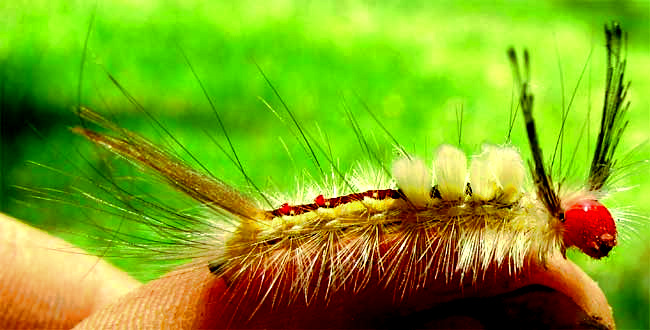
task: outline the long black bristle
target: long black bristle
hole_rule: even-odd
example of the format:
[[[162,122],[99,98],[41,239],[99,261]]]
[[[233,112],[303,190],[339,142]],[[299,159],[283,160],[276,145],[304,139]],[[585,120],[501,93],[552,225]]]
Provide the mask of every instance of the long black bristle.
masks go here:
[[[508,54],[513,70],[513,74],[520,91],[520,105],[522,109],[533,160],[529,165],[533,179],[537,188],[537,195],[544,204],[552,216],[559,217],[561,213],[560,199],[554,189],[551,177],[547,174],[539,141],[532,112],[533,106],[533,96],[529,89],[529,81],[530,69],[528,52],[524,50],[523,80],[515,50],[510,47]]]
[[[624,81],[624,75],[626,64],[622,48],[625,37],[618,23],[614,21],[611,26],[605,25],[607,56],[607,72],[603,111],[600,128],[587,182],[589,189],[593,191],[600,190],[607,182],[615,165],[614,154],[623,133],[629,122],[625,117],[630,104],[625,100],[630,83]]]

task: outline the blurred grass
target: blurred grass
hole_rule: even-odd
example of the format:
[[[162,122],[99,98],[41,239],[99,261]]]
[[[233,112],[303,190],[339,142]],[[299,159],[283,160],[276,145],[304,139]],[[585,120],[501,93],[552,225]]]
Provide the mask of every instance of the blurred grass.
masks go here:
[[[482,142],[504,143],[512,97],[510,69],[504,52],[508,46],[527,47],[531,53],[536,112],[544,148],[549,158],[555,142],[562,105],[568,103],[585,62],[590,62],[572,105],[564,151],[565,161],[572,152],[589,108],[592,142],[601,108],[604,71],[603,24],[615,19],[629,32],[628,78],[632,81],[630,127],[619,149],[620,155],[647,141],[650,124],[650,50],[649,7],[646,1],[505,3],[464,2],[453,5],[432,4],[426,1],[398,2],[295,2],[287,0],[264,4],[254,1],[230,2],[166,1],[112,1],[99,3],[88,43],[80,100],[77,91],[83,45],[94,4],[84,1],[7,1],[0,4],[0,102],[2,109],[2,210],[88,248],[93,240],[82,235],[99,216],[73,209],[22,203],[27,197],[13,186],[62,188],[81,183],[79,172],[94,175],[89,163],[96,165],[101,155],[65,128],[78,123],[71,110],[79,103],[118,117],[121,124],[157,137],[150,124],[107,78],[106,71],[115,77],[135,98],[219,176],[236,185],[245,186],[245,181],[223,154],[207,139],[205,131],[224,141],[203,94],[182,56],[186,53],[215,103],[250,176],[266,191],[292,192],[301,169],[317,177],[313,164],[284,125],[267,110],[258,96],[278,109],[282,107],[254,65],[259,64],[306,129],[327,142],[344,170],[365,157],[344,115],[349,106],[367,136],[385,146],[383,151],[391,155],[389,143],[354,95],[358,95],[406,149],[430,160],[437,144],[456,141],[455,110],[462,105],[465,114],[461,147],[471,154],[478,151]],[[576,254],[570,255],[598,282],[609,298],[620,328],[649,328],[650,229],[643,220],[620,230],[629,234],[606,260],[593,261]],[[639,186],[608,201],[608,206],[627,207],[647,218],[650,211],[647,201],[650,194],[648,166],[633,167],[622,186]],[[588,162],[584,138],[568,182],[576,184],[583,180]],[[115,263],[143,279],[151,276],[141,262],[114,258]],[[513,130],[512,142],[529,155],[521,119]],[[76,174],[69,178],[28,164],[30,160]],[[631,163],[649,159],[647,144],[627,159]],[[77,155],[79,148],[88,160]]]

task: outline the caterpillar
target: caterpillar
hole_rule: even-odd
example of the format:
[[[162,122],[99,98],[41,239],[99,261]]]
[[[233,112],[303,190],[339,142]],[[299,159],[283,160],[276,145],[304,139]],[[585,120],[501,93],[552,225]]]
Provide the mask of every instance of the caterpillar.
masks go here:
[[[227,300],[255,301],[256,310],[240,311],[235,303],[234,313],[253,315],[258,309],[297,302],[308,305],[330,300],[339,291],[358,293],[373,287],[391,288],[397,301],[406,299],[434,282],[477,281],[495,268],[505,267],[515,274],[531,261],[542,264],[555,255],[565,255],[565,250],[574,247],[595,259],[605,257],[617,244],[618,236],[615,219],[602,202],[607,196],[607,186],[616,163],[615,151],[627,124],[625,117],[629,104],[625,101],[628,85],[625,79],[624,35],[617,23],[605,28],[608,65],[601,125],[588,176],[583,185],[567,188],[554,182],[539,145],[530,86],[527,52],[521,68],[513,49],[508,52],[517,86],[517,94],[533,158],[529,163],[529,180],[524,162],[516,146],[487,144],[475,155],[469,156],[452,145],[444,144],[436,148],[432,167],[397,144],[399,156],[388,169],[377,163],[370,167],[361,166],[351,174],[342,173],[327,152],[308,140],[315,140],[295,125],[310,154],[321,152],[330,164],[331,172],[324,175],[332,180],[314,188],[310,202],[294,203],[258,190],[260,200],[237,190],[205,170],[194,169],[164,147],[158,146],[137,134],[119,126],[95,111],[83,107],[78,111],[85,124],[71,130],[143,169],[156,173],[172,187],[193,199],[201,207],[185,212],[166,207],[164,203],[128,191],[115,182],[97,186],[113,195],[114,200],[103,199],[82,191],[84,197],[113,212],[146,224],[170,241],[158,245],[145,239],[135,247],[158,251],[170,258],[192,258],[190,267],[204,267],[228,282]],[[246,173],[233,151],[232,159],[246,178]],[[88,127],[92,123],[108,131],[104,133]],[[115,84],[137,105],[115,79]]]
[[[190,262],[180,270],[200,269],[228,282],[227,300],[234,302],[231,318],[248,318],[283,305],[336,305],[342,295],[360,294],[380,287],[399,306],[431,287],[441,283],[451,289],[468,289],[494,274],[493,269],[508,269],[513,275],[526,270],[528,263],[542,263],[572,247],[596,258],[623,251],[613,246],[624,240],[618,232],[626,215],[610,208],[618,204],[609,198],[621,173],[620,149],[614,158],[617,143],[626,125],[626,105],[604,109],[615,116],[603,122],[614,131],[601,130],[602,141],[583,136],[576,145],[597,144],[601,151],[596,151],[586,180],[566,180],[555,168],[546,147],[544,155],[534,149],[530,175],[526,163],[527,145],[510,139],[492,140],[465,153],[452,144],[427,147],[427,140],[442,141],[435,134],[451,131],[447,114],[436,106],[430,113],[438,128],[430,135],[414,134],[424,153],[403,146],[382,126],[384,119],[376,120],[377,133],[368,133],[347,108],[345,114],[354,134],[363,152],[352,170],[339,165],[327,136],[333,132],[306,129],[311,117],[301,122],[287,109],[274,107],[264,98],[262,103],[285,121],[287,130],[295,136],[314,170],[308,173],[298,166],[273,160],[243,166],[227,133],[218,143],[201,145],[201,155],[223,152],[239,172],[231,175],[220,169],[192,168],[193,156],[153,118],[154,125],[172,140],[170,145],[150,142],[141,129],[124,130],[109,113],[111,104],[79,110],[84,122],[72,131],[102,146],[94,152],[125,159],[135,174],[128,178],[109,170],[113,163],[95,165],[93,179],[73,172],[72,179],[91,184],[91,189],[72,186],[72,194],[46,189],[36,192],[40,198],[72,204],[78,214],[99,209],[107,216],[116,215],[115,227],[99,224],[100,238],[91,233],[86,236],[107,244],[91,252],[120,262],[136,256],[139,263]],[[532,90],[540,96],[524,70],[513,64],[517,85],[513,101],[520,116]],[[269,167],[286,166],[283,176],[296,179],[295,186],[266,184],[248,174],[264,172]],[[395,156],[386,161],[369,146],[376,135],[387,136]],[[516,121],[486,123],[486,130],[519,130],[521,116]],[[567,132],[563,119],[550,125],[537,115],[532,126],[543,131],[561,126],[561,132]],[[143,114],[152,117],[113,77],[114,83]],[[155,187],[156,195],[140,187],[159,180],[170,189]],[[338,116],[329,106],[322,106],[321,121]],[[549,103],[535,98],[535,113]],[[616,87],[605,86],[606,94],[616,98]],[[614,49],[623,50],[616,37],[609,37]],[[245,185],[237,185],[234,176],[245,177]],[[507,111],[492,108],[481,111],[492,114]],[[280,142],[275,153],[283,153],[287,147]],[[602,220],[585,223],[583,215]],[[189,97],[183,107],[194,111]],[[410,126],[409,120],[390,125]],[[78,217],[92,223],[95,216]],[[270,78],[266,90],[275,90]],[[606,265],[616,258],[592,264]],[[182,156],[172,151],[180,146]],[[124,73],[109,65],[119,76]],[[251,141],[259,138],[251,131]],[[224,65],[216,58],[214,66]],[[540,80],[541,90],[548,82]],[[96,95],[105,91],[96,87]]]

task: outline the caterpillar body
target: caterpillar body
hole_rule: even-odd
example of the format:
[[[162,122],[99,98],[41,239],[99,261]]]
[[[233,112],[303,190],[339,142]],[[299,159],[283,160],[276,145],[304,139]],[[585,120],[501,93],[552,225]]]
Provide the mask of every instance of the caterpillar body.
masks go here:
[[[530,262],[544,264],[547,259],[564,253],[567,248],[576,247],[593,258],[604,258],[617,243],[616,223],[608,210],[600,201],[607,197],[606,186],[615,162],[614,153],[627,123],[625,118],[627,85],[624,78],[625,60],[622,53],[623,33],[617,23],[606,27],[608,66],[602,121],[589,175],[584,185],[569,189],[554,184],[543,158],[532,113],[533,101],[529,88],[527,53],[521,70],[513,50],[509,52],[518,86],[518,96],[534,160],[529,163],[532,180],[527,178],[526,167],[516,146],[485,144],[480,152],[470,157],[452,145],[441,145],[436,150],[433,166],[403,151],[389,171],[381,168],[363,168],[351,174],[343,174],[332,164],[332,176],[342,183],[313,192],[313,202],[290,204],[269,194],[261,194],[276,207],[264,208],[262,203],[233,188],[214,176],[192,168],[175,156],[135,133],[122,128],[92,110],[80,108],[81,118],[107,129],[110,133],[101,133],[85,126],[73,128],[74,132],[132,162],[156,172],[172,186],[200,203],[209,215],[182,214],[136,196],[116,197],[117,203],[85,196],[140,221],[157,223],[168,238],[186,248],[170,245],[160,248],[172,255],[192,255],[192,267],[207,267],[215,275],[226,279],[230,299],[253,300],[258,306],[284,304],[297,301],[308,305],[331,300],[340,291],[357,293],[372,287],[392,288],[396,300],[406,299],[435,282],[452,283],[478,280],[496,268],[506,268],[515,275]],[[155,212],[141,213],[132,206],[134,200],[156,208]],[[179,218],[179,225],[168,220],[171,216]],[[338,192],[329,197],[323,191]]]

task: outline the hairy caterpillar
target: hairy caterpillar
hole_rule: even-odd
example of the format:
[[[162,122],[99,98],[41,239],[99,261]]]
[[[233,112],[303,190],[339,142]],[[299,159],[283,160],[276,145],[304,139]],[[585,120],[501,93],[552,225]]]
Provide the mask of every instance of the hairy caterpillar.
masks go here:
[[[138,164],[157,171],[173,186],[197,200],[209,211],[196,214],[179,212],[122,191],[119,185],[101,187],[116,192],[116,202],[86,196],[137,221],[156,223],[160,231],[187,249],[182,251],[176,246],[168,246],[167,255],[192,256],[194,266],[207,267],[215,274],[229,279],[233,288],[245,291],[244,299],[277,304],[300,300],[307,303],[328,298],[333,291],[353,288],[353,292],[361,291],[371,284],[394,288],[396,298],[401,299],[426,286],[427,281],[468,277],[475,280],[494,265],[508,267],[517,272],[529,258],[541,261],[567,247],[576,246],[595,258],[605,256],[616,243],[617,234],[611,215],[597,200],[604,197],[601,189],[608,179],[614,150],[625,125],[621,118],[625,111],[623,75],[624,63],[618,56],[621,46],[621,29],[613,25],[608,34],[612,63],[602,124],[614,130],[602,129],[590,174],[584,189],[572,192],[560,191],[551,183],[537,146],[527,81],[521,81],[521,106],[524,111],[535,159],[533,175],[537,184],[537,193],[523,189],[525,168],[517,150],[512,147],[488,145],[468,163],[464,153],[448,145],[439,147],[434,165],[435,181],[428,166],[413,156],[405,154],[394,163],[390,174],[381,169],[362,169],[373,184],[384,183],[368,190],[367,179],[341,174],[331,159],[332,175],[339,183],[316,192],[311,203],[291,204],[281,201],[269,209],[213,177],[190,168],[171,154],[89,110],[81,109],[82,118],[109,129],[110,134],[98,133],[85,127],[74,128],[75,132]],[[261,283],[260,288],[246,291],[245,283]],[[151,208],[141,213],[137,203]],[[323,191],[340,192],[334,195],[324,195]],[[587,207],[586,213],[574,215]],[[151,244],[152,249],[165,248]]]
[[[351,190],[345,187],[340,181],[335,184],[321,184],[319,183],[321,179],[318,175],[313,176],[312,180],[308,179],[304,181],[309,183],[303,186],[298,184],[298,187],[288,186],[288,184],[281,184],[278,188],[274,187],[268,188],[269,185],[261,181],[265,179],[258,178],[254,179],[255,183],[263,187],[263,191],[267,193],[274,191],[296,191],[295,194],[299,196],[298,198],[283,196],[276,198],[269,197],[271,201],[270,205],[266,203],[261,204],[265,210],[279,209],[282,204],[287,203],[291,206],[299,206],[305,204],[318,204],[314,199],[319,195],[324,195],[323,200],[327,199],[328,200],[347,193],[358,193],[367,191],[369,189],[373,189],[389,187],[395,187],[395,185],[387,182],[385,183],[380,183],[379,180],[371,179],[377,177],[385,178],[388,177],[392,177],[391,170],[391,163],[392,159],[388,159],[384,164],[388,171],[377,171],[385,174],[381,175],[373,176],[372,173],[363,173],[365,178],[372,178],[365,180],[369,184],[359,183],[363,187],[357,191],[328,191],[331,186],[342,188],[344,190]],[[150,218],[133,216],[129,217],[137,222],[145,223],[149,223],[152,230],[165,231],[167,227],[160,227],[158,224],[162,225],[166,223],[171,227],[164,217],[165,215],[162,211],[155,213],[151,208],[147,208],[146,205],[133,205],[138,202],[131,198],[129,201],[131,205],[135,208],[141,207],[145,211],[144,214],[149,214]],[[197,255],[196,250],[189,251],[183,251],[182,247],[189,245],[190,241],[182,240],[180,236],[177,243],[173,249],[171,248],[158,251],[160,253],[150,253],[152,259],[169,258],[169,259],[178,258],[185,256],[187,257]],[[411,155],[417,155],[426,159],[425,163],[427,167],[431,167],[431,163],[427,160],[430,158],[431,150],[435,150],[435,146],[442,141],[449,141],[452,139],[441,139],[437,136],[433,137],[428,134],[416,133],[416,137],[418,145],[427,145],[427,139],[434,141],[430,147],[426,147],[422,150],[418,152],[412,152]],[[114,66],[108,65],[110,71],[116,74],[123,81],[137,98],[142,98],[148,109],[156,109],[155,112],[159,111],[159,108],[168,108],[166,107],[156,107],[146,103],[146,96],[134,86],[132,77],[126,78],[122,71]],[[430,109],[434,118],[433,120],[443,122],[442,127],[438,129],[438,125],[434,125],[436,128],[436,133],[442,131],[446,132],[453,131],[444,126],[445,121],[437,118],[449,118],[437,113],[445,112],[445,107],[440,106],[436,103],[432,103],[431,101],[427,100],[422,103],[428,103],[432,108]],[[253,172],[261,173],[265,175],[266,167],[266,162],[276,164],[276,168],[278,163],[273,157],[267,156],[264,164],[261,162],[251,162],[249,155],[247,163],[245,166],[250,173]],[[239,174],[232,175],[228,175],[227,172],[218,167],[215,169],[211,167],[212,170],[220,177],[228,180],[229,184],[234,183],[238,190],[246,192],[248,188],[243,185],[237,186],[232,177]],[[395,122],[389,115],[390,113],[381,112],[380,116],[387,116],[386,119],[383,118],[393,131],[395,127],[411,126],[407,119],[402,122]],[[276,172],[272,174],[275,178],[282,175],[292,178],[301,176],[302,173],[298,172],[296,168],[300,171],[301,167],[300,165],[293,168],[288,168],[286,171]],[[498,106],[488,107],[475,107],[480,109],[481,112],[492,113],[497,113],[499,114],[508,112],[506,110]],[[541,80],[538,75],[542,70],[535,70],[536,72],[534,80],[539,82],[542,89],[550,85],[553,86],[557,85],[557,80],[553,79],[552,82]],[[538,124],[538,128],[545,130],[548,128],[556,129],[559,125],[558,123],[545,123],[543,117],[541,118],[537,117]],[[502,53],[505,46],[500,45],[494,46],[499,49],[495,53],[499,56],[486,62],[493,63],[505,63],[502,58]],[[283,72],[283,76],[286,69],[290,70],[294,68],[293,64],[289,65],[279,65],[271,66],[263,62],[262,66],[267,70],[272,67],[279,67]],[[367,94],[363,92],[360,94],[373,103],[376,103],[371,106],[375,107],[377,102],[381,102],[381,99],[377,97],[377,94]],[[507,108],[508,96],[508,90],[502,93],[486,92],[486,94],[493,95],[502,95],[503,99],[499,105],[503,104],[505,109]],[[111,110],[110,108],[116,109],[117,107],[121,112],[121,107],[112,105],[106,107],[94,105],[92,107],[102,113],[105,114]],[[205,144],[200,147],[201,153],[200,155],[203,155],[203,149],[207,149],[206,152],[219,154],[220,158],[225,158],[220,154],[212,144],[208,143],[209,146],[204,147]],[[469,70],[460,69],[456,68],[457,69],[450,69],[450,72],[455,72],[452,76],[462,80],[464,72],[472,72]],[[561,102],[550,102],[538,99],[536,103],[536,109],[539,110],[543,107],[550,104],[557,105]],[[318,100],[317,104],[323,109],[323,117],[333,117],[327,111],[333,107],[322,104],[322,100]],[[99,52],[101,57],[107,60],[110,58],[114,58],[117,56],[106,54],[104,49],[98,45],[96,49],[92,50]],[[221,229],[225,228],[223,224],[218,224],[218,228],[211,228],[211,226],[205,226],[207,230],[205,232],[213,233],[215,232],[226,233]],[[213,66],[218,68],[231,67],[241,68],[243,65],[225,65],[217,59],[214,62]],[[489,125],[491,130],[505,131],[507,125],[495,123],[494,125]],[[526,150],[526,143],[522,141],[515,141],[516,145],[521,149],[523,158],[526,159],[529,157],[523,155]],[[539,55],[549,53],[544,51],[540,51],[536,49],[533,63],[537,64],[541,63]],[[169,199],[165,196],[161,199],[159,199],[162,204],[167,205],[171,202],[170,199],[176,199],[178,196],[169,194]],[[464,150],[469,150],[468,155],[480,152],[481,148],[474,145],[468,148],[466,146]],[[153,250],[154,242],[140,242],[140,248]],[[257,91],[250,91],[240,98],[245,99],[255,99],[251,96],[259,95],[261,93]],[[333,142],[334,153],[337,157],[340,150],[344,143],[339,142]],[[138,194],[140,190],[129,190],[129,194],[114,194],[121,197],[129,197],[130,195],[142,196],[142,194]],[[129,229],[116,226],[117,229],[111,229],[130,235],[137,235],[140,233],[132,233]],[[408,146],[409,145],[408,136],[402,133],[398,135],[398,140]],[[288,99],[288,103],[298,109],[302,108],[303,104],[299,103],[297,104],[296,100],[289,97]],[[311,118],[308,116],[302,115],[301,121],[302,119],[301,125],[309,126]],[[101,250],[97,252],[102,256],[106,255],[108,256],[119,253],[112,250],[105,251]],[[206,214],[210,215],[210,212],[203,212],[202,210],[198,210],[192,215],[202,217],[206,217]],[[436,89],[437,85],[433,86],[426,81],[421,86],[425,86],[424,90]],[[184,213],[177,211],[180,209],[174,209],[174,213],[166,214],[173,219],[180,221],[175,213]],[[488,138],[488,142],[495,143],[500,143],[504,142],[504,139],[500,139],[498,138]],[[466,83],[463,88],[480,88],[482,86],[471,83]],[[572,117],[583,117],[584,115],[583,111],[584,107],[576,106],[575,109],[579,109],[579,114]],[[165,87],[161,88],[151,87],[155,90],[161,90],[165,95],[173,94],[177,94],[176,91],[169,93],[165,93],[166,89]],[[398,88],[396,92],[409,99],[413,99],[412,95],[403,93],[403,89],[401,92]],[[507,37],[509,43],[515,40],[521,40],[521,35],[517,36]],[[282,92],[283,96],[285,96],[289,89],[284,86],[280,85],[279,88]],[[271,140],[273,139],[273,135],[266,133],[259,133],[266,139]],[[238,121],[231,119],[226,121],[227,125],[231,125],[234,127]],[[182,103],[184,106],[187,105],[187,111],[196,111],[191,105],[193,104]],[[607,206],[618,205],[626,205],[626,203],[616,203],[612,201],[608,201]],[[410,57],[416,53],[409,50],[404,51],[406,57]],[[276,81],[280,75],[276,73],[271,73],[272,80]],[[319,155],[321,163],[325,163],[324,167],[330,167],[328,162],[324,161],[324,158]],[[578,56],[582,60],[582,55],[585,48],[587,48],[583,43],[579,53],[582,54]],[[84,191],[92,192],[93,196],[100,195],[93,189],[87,189]],[[338,120],[337,125],[345,127],[345,120]],[[120,252],[123,260],[128,259],[128,254],[124,252]],[[301,88],[307,90],[314,89],[313,86],[308,85],[306,86],[301,86]],[[93,95],[102,93],[107,89],[95,88],[98,92],[93,94]],[[634,81],[635,87],[638,87],[637,83],[640,79],[635,76],[632,80]],[[393,91],[382,91],[379,97],[382,97]],[[408,117],[413,118],[419,118],[410,113],[406,116],[402,115],[402,118]],[[374,127],[363,123],[360,126],[366,129]],[[471,63],[466,60],[459,60],[464,65],[471,65]],[[319,142],[318,143],[326,149],[328,142]],[[192,88],[196,87],[193,80],[191,83],[185,84]],[[554,71],[551,65],[546,65],[543,69],[550,68],[548,71]],[[603,263],[599,263],[599,265],[608,265],[606,264],[613,260],[611,258]],[[284,166],[290,166],[288,161],[283,162],[278,162]],[[221,86],[216,88],[212,88],[212,92],[222,90]],[[543,95],[543,92],[537,93],[538,89],[535,89],[537,98]],[[331,168],[327,168],[323,171],[327,174],[332,172]],[[212,54],[209,56],[200,55],[199,58],[208,57],[212,62]],[[509,79],[504,79],[501,76],[501,80],[506,82],[506,86],[510,83]],[[589,142],[593,143],[592,138],[587,141],[583,139],[582,145]],[[637,63],[632,55],[631,64],[632,62],[636,68]],[[186,100],[196,100],[201,98],[199,97],[190,98],[185,97]],[[115,191],[110,184],[108,186],[104,185],[103,188],[111,188],[110,191]],[[243,152],[241,144],[235,143],[235,146],[239,146],[239,151]],[[108,178],[115,181],[121,180],[121,177]],[[124,215],[129,213],[119,211],[118,214],[124,217]],[[150,220],[156,220],[158,219],[163,219],[160,224]],[[523,132],[524,130],[518,127],[514,130],[518,132]],[[479,136],[484,136],[480,129],[478,133],[473,133]],[[188,33],[188,35],[195,35],[199,34],[196,31]],[[318,186],[313,188],[311,181],[315,181]],[[474,113],[468,118],[470,123],[475,115]],[[550,33],[541,33],[540,31],[539,35],[544,36],[550,35]],[[304,72],[303,67],[297,66],[297,70]],[[240,117],[252,117],[253,115],[249,114],[245,114]],[[330,136],[336,134],[336,132],[328,131],[327,132]],[[449,24],[450,22],[440,23],[450,26],[455,26],[457,25]],[[580,178],[583,176],[573,174],[571,177]],[[505,72],[505,76],[509,76],[508,70],[499,70]],[[142,132],[139,128],[132,128],[133,131]],[[255,133],[251,133],[251,139],[256,139]],[[421,84],[412,84],[412,88],[416,88]],[[256,192],[253,191],[253,192],[246,195],[256,196]],[[77,24],[87,18],[84,15],[83,20],[76,20]],[[583,29],[582,34],[580,38],[584,39],[585,34]],[[532,45],[532,42],[522,42],[526,45]],[[76,72],[76,62],[74,68],[69,72]],[[214,98],[220,101],[223,100],[221,96]],[[488,98],[482,98],[470,97],[471,100]],[[422,75],[431,75],[433,74],[429,71]],[[598,271],[593,271],[589,272],[593,275],[598,273]],[[460,92],[448,93],[451,94],[458,94],[465,95]],[[101,197],[100,200],[110,200],[106,197]],[[613,251],[618,252],[620,257],[620,249],[618,248]],[[446,99],[448,97],[443,93],[442,99]],[[410,112],[412,107],[410,105],[406,107]],[[121,237],[115,237],[116,242],[117,241],[121,240]],[[124,36],[125,34],[120,35],[120,32],[114,32],[119,36]],[[206,78],[206,82],[209,79],[215,79],[213,74],[211,78]],[[184,228],[189,226],[176,226],[174,227]],[[556,172],[553,176],[555,178],[559,177]],[[117,26],[111,26],[111,30],[117,28]],[[600,45],[600,41],[595,41],[596,45]],[[344,173],[349,173],[347,169],[343,169]],[[354,142],[354,137],[349,139],[349,141]],[[549,159],[549,154],[545,153],[546,158]],[[132,187],[121,185],[126,189]],[[108,238],[113,237],[109,231]],[[272,53],[269,57],[278,56]],[[594,68],[600,68],[600,65],[595,65]],[[399,68],[394,71],[405,71]],[[340,78],[339,81],[345,81],[345,78]],[[551,94],[558,95],[558,92],[552,92]],[[564,43],[561,42],[562,47],[564,52]],[[544,147],[545,151],[549,150],[547,146]],[[281,153],[284,151],[280,150],[275,153]],[[73,102],[69,102],[65,104],[67,106]],[[252,81],[253,79],[249,77],[247,80]],[[323,177],[332,177],[327,175],[323,175]],[[634,100],[635,107],[638,103]],[[137,171],[135,175],[139,176],[140,175]],[[530,182],[525,186],[530,187]],[[196,223],[193,228],[198,228]],[[429,29],[432,31],[438,31],[435,29]],[[531,35],[535,34],[531,31],[529,31]],[[206,38],[205,42],[212,38]],[[148,77],[141,79],[146,81]],[[600,82],[594,85],[600,86]],[[537,115],[539,117],[540,113],[536,111]],[[205,265],[200,268],[206,269]],[[572,52],[574,49],[566,50]],[[596,73],[598,77],[602,74]],[[320,122],[324,121],[323,119],[319,119]],[[204,78],[209,76],[204,74]],[[367,78],[371,80],[373,76]],[[86,84],[91,85],[91,83],[86,82]],[[352,157],[347,156],[347,160]],[[467,163],[468,168],[471,163]],[[140,253],[140,257],[145,253]],[[390,85],[394,84],[391,80]],[[335,180],[338,176],[334,175]],[[75,48],[74,52],[76,53],[77,49]],[[600,72],[600,70],[595,70],[596,72]],[[627,139],[628,142],[633,139]],[[90,219],[95,219],[91,217],[87,217]],[[565,39],[560,38],[563,42]],[[309,154],[308,157],[302,157],[309,159]],[[166,47],[170,49],[174,47]],[[632,75],[634,75],[634,71],[632,71]],[[290,77],[290,73],[286,75]],[[512,98],[516,100],[516,96]],[[301,116],[300,112],[297,116]],[[480,120],[473,119],[476,121],[481,121]],[[256,120],[259,122],[264,120]],[[319,153],[317,149],[315,153]],[[294,152],[294,156],[296,156],[296,152]],[[200,222],[204,224],[208,222]],[[614,290],[618,291],[618,289],[610,289]],[[524,33],[529,35],[529,32]],[[219,54],[219,51],[214,52]],[[438,99],[438,96],[433,97]],[[177,119],[182,120],[182,117]],[[67,147],[64,152],[67,152]],[[495,42],[488,42],[493,44]],[[602,53],[598,51],[597,54]],[[175,75],[179,77],[182,75]],[[326,141],[328,139],[321,139]],[[190,209],[190,211],[196,211],[191,209]],[[548,45],[549,41],[545,44]],[[259,20],[253,20],[257,22]],[[598,49],[598,46],[594,47]],[[167,66],[171,68],[171,65]],[[154,77],[156,80],[158,77]],[[301,100],[297,102],[303,102]],[[637,113],[639,112],[635,111],[633,112]],[[635,122],[639,122],[636,119]],[[317,132],[312,134],[318,134]],[[277,148],[281,150],[281,147]],[[242,157],[246,159],[246,156]],[[291,181],[290,179],[285,181]],[[218,236],[217,239],[221,239]],[[98,191],[102,188],[97,189]],[[595,39],[600,40],[600,38]],[[312,190],[311,192],[307,190]],[[393,105],[394,103],[389,104]],[[474,130],[476,130],[475,126]],[[199,228],[200,224],[198,224]]]

